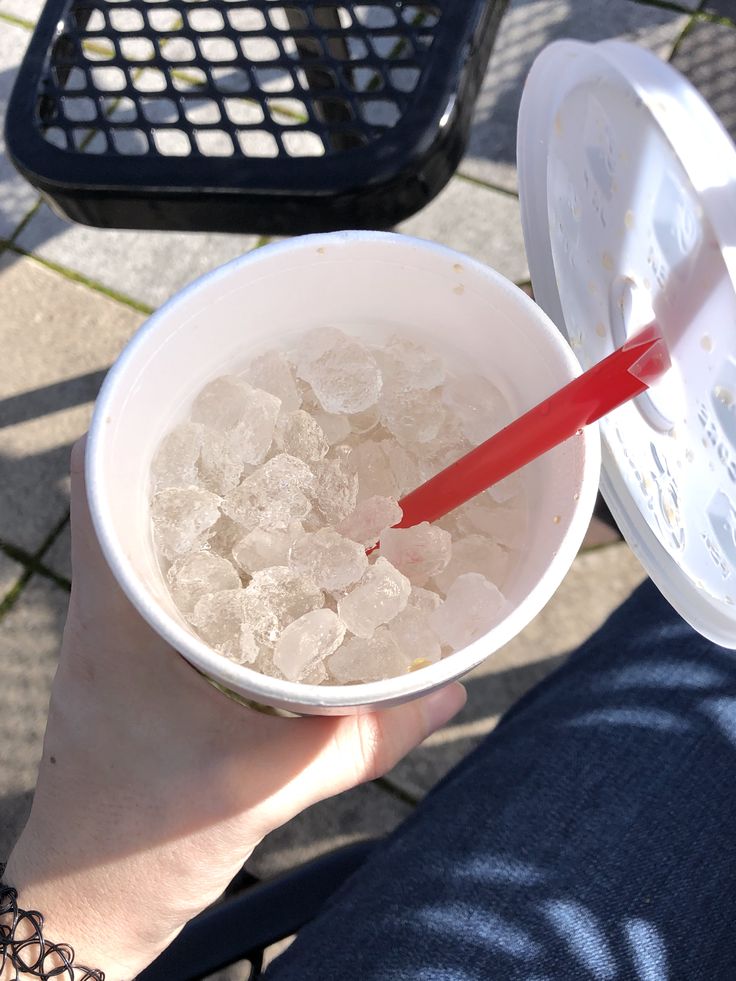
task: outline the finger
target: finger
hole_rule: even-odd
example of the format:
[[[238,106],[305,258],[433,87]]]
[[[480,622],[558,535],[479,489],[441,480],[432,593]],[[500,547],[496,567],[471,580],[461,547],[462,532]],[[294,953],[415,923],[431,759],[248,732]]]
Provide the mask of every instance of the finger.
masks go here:
[[[460,683],[454,683],[420,699],[392,708],[360,715],[321,720],[322,724],[332,726],[331,738],[325,740],[311,762],[288,787],[289,799],[284,803],[290,813],[285,819],[316,802],[382,775],[431,734],[442,726],[464,706],[468,694]]]
[[[341,720],[345,731],[337,741],[343,743],[338,759],[330,761],[335,768],[335,777],[347,786],[377,778],[391,769],[400,760],[433,732],[440,728],[464,706],[467,696],[465,688],[458,682],[409,703],[369,714],[350,717]]]
[[[79,474],[84,472],[84,468],[87,439],[87,433],[85,433],[73,444],[71,452],[70,465],[70,471],[72,475]]]

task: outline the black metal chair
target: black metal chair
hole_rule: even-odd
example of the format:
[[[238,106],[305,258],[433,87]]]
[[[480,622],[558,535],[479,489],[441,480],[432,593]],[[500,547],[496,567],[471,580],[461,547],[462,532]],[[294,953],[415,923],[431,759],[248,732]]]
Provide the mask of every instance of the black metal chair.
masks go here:
[[[249,981],[254,981],[260,975],[264,949],[296,932],[314,916],[320,907],[364,861],[374,846],[375,841],[364,841],[343,847],[272,880],[261,882],[241,874],[222,902],[212,907],[190,922],[170,947],[145,971],[138,977],[137,981],[200,981],[217,971],[244,960],[250,962]]]
[[[473,107],[507,0],[341,0],[146,0],[48,0],[20,69],[7,113],[6,135],[9,154],[20,171],[66,218],[98,226],[149,229],[233,231],[287,235],[352,227],[388,228],[425,206],[451,177],[465,148]]]

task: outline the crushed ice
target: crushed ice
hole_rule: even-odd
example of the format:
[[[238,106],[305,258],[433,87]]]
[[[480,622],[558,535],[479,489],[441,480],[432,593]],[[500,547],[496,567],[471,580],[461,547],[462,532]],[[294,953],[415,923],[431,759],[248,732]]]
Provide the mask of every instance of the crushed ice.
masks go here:
[[[399,530],[401,497],[508,423],[512,415],[502,393],[483,375],[453,374],[440,357],[408,338],[395,337],[376,349],[333,327],[308,331],[291,351],[273,350],[252,359],[242,372],[213,379],[196,395],[187,419],[165,435],[152,462],[151,513],[154,543],[174,604],[199,637],[227,658],[273,676],[307,684],[350,684],[373,681],[417,670],[480,638],[504,616],[508,605],[502,592],[524,539],[528,513],[522,476],[516,474],[434,523]]]

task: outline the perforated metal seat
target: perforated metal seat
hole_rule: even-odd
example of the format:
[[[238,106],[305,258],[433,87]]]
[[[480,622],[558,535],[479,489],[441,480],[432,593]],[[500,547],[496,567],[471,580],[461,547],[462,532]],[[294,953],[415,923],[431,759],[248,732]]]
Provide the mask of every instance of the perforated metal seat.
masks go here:
[[[18,169],[68,218],[98,226],[288,234],[348,227],[387,228],[423,207],[451,177],[464,149],[474,102],[506,0],[369,0],[335,3],[282,0],[48,0],[17,78],[6,120],[8,150]]]

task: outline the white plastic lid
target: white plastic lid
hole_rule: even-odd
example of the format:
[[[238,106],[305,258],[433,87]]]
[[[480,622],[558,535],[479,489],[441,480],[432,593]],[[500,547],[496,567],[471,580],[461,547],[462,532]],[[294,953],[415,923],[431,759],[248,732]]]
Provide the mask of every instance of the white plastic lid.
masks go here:
[[[736,228],[736,149],[715,115],[691,85],[670,66],[633,45],[610,41],[594,44],[564,41],[551,44],[535,61],[526,84],[519,116],[518,161],[523,230],[536,300],[564,332],[584,368],[593,365],[654,317],[668,342],[673,368],[646,394],[600,421],[604,462],[600,488],[625,538],[665,597],[697,631],[721,645],[736,649]]]

